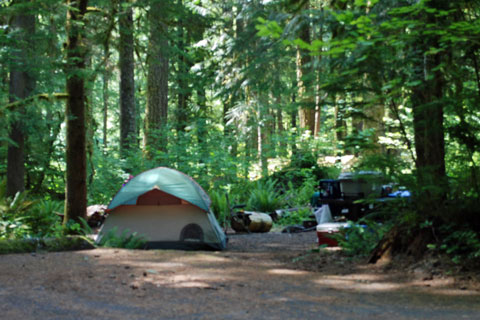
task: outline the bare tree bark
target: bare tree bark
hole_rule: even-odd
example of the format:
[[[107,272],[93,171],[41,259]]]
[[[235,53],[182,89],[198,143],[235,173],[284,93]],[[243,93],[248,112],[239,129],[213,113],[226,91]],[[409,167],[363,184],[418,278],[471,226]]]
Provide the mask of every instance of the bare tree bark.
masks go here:
[[[84,79],[82,74],[85,69],[85,64],[86,48],[84,43],[85,29],[85,16],[88,0],[68,0],[67,22],[66,23],[67,37],[66,52],[67,56],[66,75],[66,87],[68,95],[66,107],[66,161],[67,165],[66,174],[66,192],[65,215],[64,222],[71,220],[77,221],[86,216],[87,193],[86,170],[86,128],[85,119],[86,103]]]
[[[165,16],[167,3],[163,1],[153,1],[149,12],[150,32],[150,38],[147,61],[148,68],[147,83],[147,103],[145,119],[145,136],[144,136],[146,156],[150,158],[154,149],[165,150],[167,143],[167,136],[163,132],[167,123],[168,97],[168,53],[167,28]]]
[[[31,95],[34,89],[35,81],[29,69],[29,57],[33,51],[33,42],[31,38],[35,30],[35,16],[30,14],[22,13],[15,13],[11,23],[12,29],[15,35],[15,49],[12,55],[12,64],[10,68],[9,95],[9,99],[11,103],[18,100],[22,100]],[[7,165],[7,186],[6,195],[10,197],[25,190],[25,125],[24,121],[25,111],[25,106],[21,104],[15,108],[16,115],[11,124],[9,135],[11,142],[8,146]],[[19,3],[25,3],[25,1],[16,1]]]
[[[178,41],[177,45],[179,53],[178,64],[178,73],[177,77],[178,89],[178,98],[176,112],[176,121],[175,123],[177,132],[184,132],[188,122],[188,116],[189,112],[188,107],[188,103],[191,93],[189,86],[188,76],[189,70],[192,64],[189,60],[186,46],[189,44],[188,34],[185,30],[184,22],[182,18],[179,18],[178,25]],[[178,0],[178,7],[183,7],[182,0]]]
[[[108,122],[108,116],[109,102],[108,104],[109,96],[109,84],[110,76],[109,65],[108,60],[105,65],[105,69],[103,73],[103,86],[102,90],[103,102],[103,125],[102,129],[103,137],[103,146],[106,150],[108,143],[107,138]],[[104,51],[105,59],[108,59],[109,53],[109,45],[108,41],[104,43]]]
[[[310,93],[312,80],[310,80],[312,68],[311,64],[312,60],[308,52],[297,47],[297,60],[296,58],[297,67],[298,101],[300,105],[299,112],[300,127],[304,129],[309,130],[312,135],[315,133],[315,105],[314,96]],[[311,43],[310,28],[309,21],[305,21],[300,31],[300,39],[306,43]],[[309,8],[309,1],[300,1],[304,9]]]
[[[119,30],[120,35],[119,52],[120,84],[120,148],[123,152],[133,145],[137,143],[136,134],[137,133],[136,122],[135,90],[134,71],[134,58],[133,11],[131,7],[122,6],[122,4],[129,4],[125,0],[120,3]]]

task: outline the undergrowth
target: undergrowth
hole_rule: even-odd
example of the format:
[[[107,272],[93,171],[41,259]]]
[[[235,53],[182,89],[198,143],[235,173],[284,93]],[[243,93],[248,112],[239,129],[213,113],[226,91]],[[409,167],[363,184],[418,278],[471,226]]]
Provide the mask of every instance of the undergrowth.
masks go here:
[[[118,227],[114,227],[101,237],[100,241],[99,241],[98,245],[104,247],[120,248],[131,249],[144,249],[147,242],[145,238],[136,232],[131,233],[128,229],[123,230],[120,234],[118,231]]]

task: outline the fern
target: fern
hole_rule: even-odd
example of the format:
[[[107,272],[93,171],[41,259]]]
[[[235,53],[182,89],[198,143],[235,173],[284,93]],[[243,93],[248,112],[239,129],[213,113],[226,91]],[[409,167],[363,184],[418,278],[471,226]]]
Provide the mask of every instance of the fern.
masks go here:
[[[281,207],[284,203],[283,199],[279,191],[277,191],[277,185],[276,181],[272,180],[267,180],[263,182],[259,181],[254,183],[254,187],[250,193],[247,205],[249,209],[262,212],[272,212]]]

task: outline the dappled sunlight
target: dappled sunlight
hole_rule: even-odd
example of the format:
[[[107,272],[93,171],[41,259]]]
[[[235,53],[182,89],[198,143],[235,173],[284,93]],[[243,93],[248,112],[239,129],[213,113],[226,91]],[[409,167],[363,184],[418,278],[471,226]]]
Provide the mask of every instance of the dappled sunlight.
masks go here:
[[[188,288],[211,289],[220,284],[242,280],[245,270],[236,268],[220,268],[214,267],[220,264],[226,264],[233,263],[232,259],[221,256],[217,253],[191,252],[163,250],[147,251],[142,251],[138,254],[139,251],[132,251],[121,249],[100,249],[86,252],[86,257],[99,265],[109,266],[112,273],[111,277],[122,279],[122,282],[130,287],[146,288],[144,286],[150,286],[158,288]],[[116,260],[113,265],[112,260]]]
[[[177,260],[175,261],[190,262],[228,262],[231,260],[230,259],[220,256],[211,254],[199,253],[198,254],[180,257],[174,260]]]
[[[169,285],[167,285],[167,287],[176,288],[211,288],[211,285],[207,284],[209,283],[190,281],[186,281],[188,282],[176,282]]]
[[[438,289],[434,290],[435,295],[455,296],[480,296],[480,292],[473,290],[467,290],[451,289],[447,289],[443,288],[445,289]],[[431,289],[430,291],[429,289],[427,293],[431,293]]]
[[[350,279],[342,277],[334,276],[327,276],[320,279],[313,280],[314,283],[324,286],[327,286],[339,290],[349,290],[370,292],[375,291],[381,292],[382,291],[390,291],[400,289],[406,286],[403,284],[387,282],[371,282],[367,280],[354,279]]]
[[[427,294],[459,296],[480,296],[479,291],[453,288],[455,282],[452,278],[436,279],[426,281],[424,280],[412,280],[404,279],[404,281],[397,279],[392,279],[388,274],[351,274],[346,276],[333,275],[329,275],[313,280],[314,283],[323,286],[338,290],[368,292],[387,292],[411,290],[413,289]]]
[[[161,287],[170,288],[209,288],[213,287],[215,283],[228,281],[225,277],[216,276],[201,274],[198,273],[193,276],[185,274],[167,274],[160,274],[142,278],[138,278],[133,282],[140,286],[147,283],[151,284],[159,288]]]
[[[267,271],[267,273],[277,275],[305,275],[309,274],[309,272],[300,270],[286,269],[271,269]]]

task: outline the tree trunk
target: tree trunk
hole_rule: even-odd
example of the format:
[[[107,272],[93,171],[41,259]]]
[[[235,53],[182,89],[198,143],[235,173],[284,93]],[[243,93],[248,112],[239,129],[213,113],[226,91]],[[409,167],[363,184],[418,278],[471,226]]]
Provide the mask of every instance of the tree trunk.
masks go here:
[[[297,127],[297,112],[293,111],[290,114],[290,121],[291,129],[293,129],[297,132],[298,132]],[[294,135],[291,140],[292,140],[291,144],[292,158],[293,160],[296,156],[298,151],[296,144],[296,134],[294,134]],[[292,95],[292,104],[296,104],[297,96],[296,98],[296,94],[293,90]],[[296,84],[296,81],[293,85],[294,88]]]
[[[134,47],[133,24],[133,12],[130,6],[126,7],[122,6],[120,9],[119,24],[119,32],[120,36],[119,51],[120,85],[120,148],[122,152],[126,150],[131,146],[137,144],[136,132],[137,134],[136,123],[135,88],[134,73]],[[129,4],[126,0],[120,4]]]
[[[10,68],[9,95],[9,101],[13,102],[17,100],[21,100],[31,95],[34,89],[35,81],[29,69],[29,63],[33,50],[33,42],[31,38],[35,30],[35,16],[23,13],[17,14],[13,17],[11,25],[16,34],[15,43],[15,50],[11,57],[13,61]],[[25,125],[24,121],[25,113],[25,106],[22,104],[16,108],[17,115],[11,124],[9,135],[9,139],[13,142],[8,144],[7,167],[7,186],[6,195],[11,198],[18,192],[24,191],[25,187]],[[25,1],[17,1],[21,3]]]
[[[419,38],[415,44],[416,55],[413,60],[415,68],[415,80],[422,83],[413,88],[411,100],[412,104],[415,147],[417,158],[416,168],[419,185],[424,189],[429,200],[427,206],[428,210],[432,212],[443,205],[441,200],[444,198],[446,190],[445,147],[443,117],[443,101],[444,82],[441,68],[442,60],[442,52],[430,55],[425,53],[431,48],[439,46],[437,34],[429,37]],[[426,4],[438,9],[448,9],[448,2],[437,1]],[[426,23],[435,23],[441,25],[434,14],[427,14]]]
[[[178,73],[177,77],[178,87],[178,101],[176,111],[176,123],[175,123],[177,132],[183,132],[188,122],[188,101],[191,93],[188,84],[190,64],[191,64],[188,60],[188,54],[186,50],[186,45],[188,45],[188,41],[184,26],[183,20],[179,17],[178,26],[178,44],[177,44],[179,53],[178,64]],[[178,0],[179,4],[179,7],[183,7],[182,0]]]
[[[315,105],[314,96],[310,93],[312,80],[310,80],[311,74],[311,57],[308,52],[297,47],[297,56],[296,60],[297,66],[298,104],[300,105],[299,112],[300,127],[304,129],[309,130],[312,135],[315,133]],[[303,42],[310,43],[311,38],[310,35],[310,26],[308,21],[305,21],[301,29],[299,37]],[[309,6],[309,1],[305,1],[304,7],[306,10]]]
[[[268,176],[268,163],[267,152],[268,128],[269,124],[268,117],[268,97],[262,94],[259,89],[258,96],[261,103],[257,103],[257,120],[257,149],[262,174],[262,178]]]
[[[154,149],[165,150],[167,143],[167,136],[164,131],[167,123],[168,97],[168,53],[167,28],[165,16],[166,14],[166,2],[160,1],[154,1],[151,5],[149,13],[150,31],[150,38],[147,61],[148,66],[147,85],[147,103],[145,119],[145,142],[146,156],[151,159]]]
[[[67,34],[66,55],[67,53],[66,80],[66,89],[68,95],[66,109],[66,184],[65,223],[70,220],[77,220],[86,216],[87,189],[86,186],[86,136],[85,113],[85,90],[83,73],[85,68],[85,54],[86,48],[84,43],[85,25],[85,21],[84,16],[86,12],[87,4],[88,0],[68,0],[68,6],[66,28]]]
[[[107,60],[103,74],[103,86],[102,90],[103,100],[103,125],[102,129],[103,141],[103,146],[106,150],[108,143],[107,139],[108,119],[108,111],[109,89],[109,83],[110,75],[108,59],[109,53],[109,46],[108,41],[104,45],[104,55]]]
[[[335,137],[338,142],[345,140],[347,128],[347,124],[344,118],[343,109],[343,107],[337,103],[336,97],[334,94],[333,99],[333,103],[335,107],[334,115],[335,117]]]

